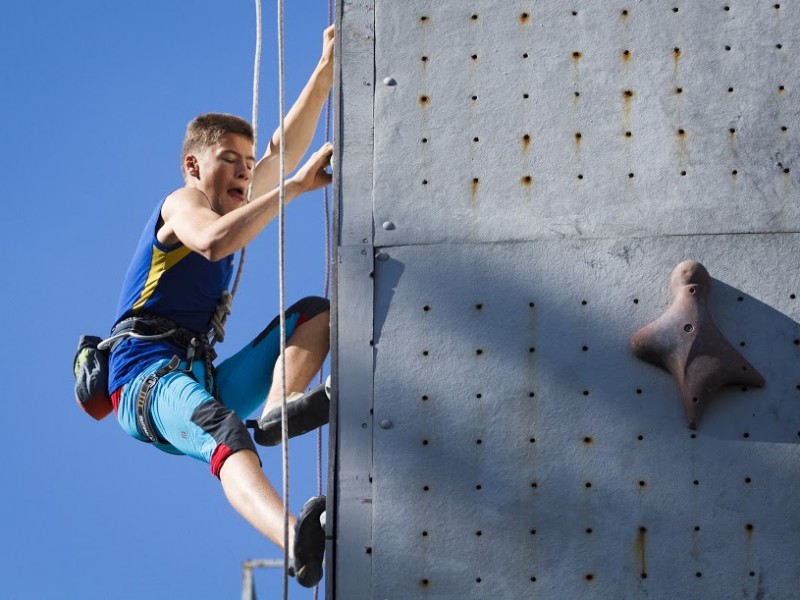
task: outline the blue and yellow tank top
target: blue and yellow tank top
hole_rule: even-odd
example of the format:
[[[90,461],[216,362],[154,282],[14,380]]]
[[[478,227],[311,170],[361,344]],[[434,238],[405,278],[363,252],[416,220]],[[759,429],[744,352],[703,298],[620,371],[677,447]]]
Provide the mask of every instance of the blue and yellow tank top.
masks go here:
[[[155,238],[163,200],[154,210],[143,232],[124,280],[117,311],[117,321],[136,315],[156,315],[167,318],[193,332],[204,333],[210,330],[210,322],[222,293],[230,283],[234,261],[233,254],[213,263],[181,244],[169,247],[163,245]],[[129,381],[143,368],[157,360],[174,356],[177,350],[166,342],[126,339],[115,348],[110,361],[109,392],[112,392]]]

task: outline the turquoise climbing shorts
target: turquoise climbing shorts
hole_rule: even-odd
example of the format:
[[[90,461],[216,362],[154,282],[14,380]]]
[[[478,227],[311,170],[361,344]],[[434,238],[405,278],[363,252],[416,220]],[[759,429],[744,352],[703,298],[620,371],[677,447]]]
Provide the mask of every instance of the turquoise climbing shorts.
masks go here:
[[[213,475],[218,477],[222,464],[231,454],[244,449],[255,450],[255,446],[243,420],[252,414],[265,400],[272,383],[272,374],[280,353],[280,318],[276,317],[253,341],[217,366],[215,370],[216,398],[205,387],[205,365],[203,359],[194,361],[191,372],[187,372],[188,362],[182,362],[177,370],[168,373],[158,380],[151,394],[149,405],[149,416],[157,435],[165,443],[153,443],[157,448],[167,453],[191,456],[209,464]],[[147,377],[169,362],[166,358],[147,365],[130,381],[111,394],[119,425],[131,436],[144,442],[150,442],[138,429],[136,415],[136,403],[140,388]],[[325,298],[307,297],[293,305],[286,311],[286,334],[287,340],[298,326],[329,309],[329,303]]]

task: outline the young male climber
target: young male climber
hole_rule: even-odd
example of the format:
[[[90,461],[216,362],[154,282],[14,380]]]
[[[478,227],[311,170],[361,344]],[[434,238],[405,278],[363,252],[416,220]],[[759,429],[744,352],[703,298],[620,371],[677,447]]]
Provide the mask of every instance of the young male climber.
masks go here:
[[[282,399],[278,317],[244,348],[215,367],[208,339],[213,315],[231,280],[235,253],[254,239],[278,214],[279,132],[274,133],[264,156],[256,165],[251,125],[232,115],[209,113],[196,118],[188,124],[180,161],[185,184],[157,204],[144,230],[126,276],[121,293],[109,364],[109,393],[120,425],[127,433],[166,452],[191,456],[209,464],[213,474],[219,478],[228,501],[245,519],[282,549],[284,514],[281,499],[263,473],[257,451],[243,421],[267,398],[260,430],[255,431],[262,444],[280,443],[280,416],[274,417]],[[327,422],[327,397],[319,390],[301,395],[323,363],[329,348],[329,304],[324,298],[308,297],[286,310],[285,380],[287,393],[296,392],[299,396],[288,419],[291,436]],[[310,145],[333,78],[333,27],[324,30],[322,56],[305,87],[284,120],[286,172],[295,169]],[[319,519],[325,508],[324,496],[310,499],[297,519],[290,517],[289,548],[293,574],[303,586],[311,587],[321,579],[325,536]],[[332,177],[326,171],[333,150],[330,144],[323,145],[285,183],[286,204],[304,193],[327,185]],[[245,202],[252,176],[252,202]]]

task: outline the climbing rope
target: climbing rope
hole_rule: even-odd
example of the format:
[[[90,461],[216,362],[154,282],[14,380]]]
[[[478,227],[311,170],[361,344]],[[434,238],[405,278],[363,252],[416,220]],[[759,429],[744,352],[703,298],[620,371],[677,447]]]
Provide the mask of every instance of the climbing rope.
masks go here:
[[[287,396],[285,366],[286,334],[285,303],[285,138],[284,10],[284,0],[277,0],[278,43],[279,131],[279,205],[278,210],[279,236],[279,295],[281,382],[283,500],[284,504],[283,543],[284,547],[283,576],[283,599],[288,600],[289,544],[289,472]],[[226,321],[231,312],[232,303],[239,286],[246,255],[246,246],[241,249],[237,271],[230,291],[223,291],[211,321],[213,332],[209,345],[212,349],[216,343],[224,341]],[[253,74],[252,124],[253,132],[253,146],[257,153],[257,132],[262,35],[262,9],[260,0],[255,0],[256,14],[256,43]],[[324,286],[324,297],[329,297],[330,273],[329,202],[327,185],[324,189],[325,234],[325,256],[326,268]],[[317,438],[317,491],[321,495],[322,483],[322,431],[320,427]],[[330,140],[331,96],[329,92],[327,104],[325,125],[326,141]],[[251,177],[246,200],[249,204],[252,199],[253,177]],[[332,24],[333,2],[329,0],[328,13],[328,24]],[[313,592],[315,600],[318,596],[318,585]],[[320,383],[323,376],[320,370]]]
[[[330,237],[329,233],[330,229],[330,215],[329,186],[326,185],[323,190],[324,230],[325,254],[325,274],[323,288],[323,296],[329,299],[330,293],[330,274],[331,270],[330,265],[331,258]],[[317,433],[317,494],[322,495],[322,428],[318,428]],[[331,109],[332,93],[329,92],[326,104],[325,121],[325,141],[329,143],[331,136]],[[328,26],[332,25],[333,13],[333,0],[329,0],[328,7]],[[323,370],[320,369],[318,381],[321,385],[324,380]]]
[[[325,275],[323,289],[324,298],[329,298],[330,294],[331,255],[330,238],[330,215],[329,186],[326,185],[323,189],[324,231],[325,249]],[[323,439],[322,426],[317,431],[317,495],[322,495],[322,485],[323,481],[322,470],[323,448]],[[331,135],[331,119],[332,91],[330,91],[326,102],[325,125],[325,136],[326,142],[330,141]],[[328,27],[333,23],[333,0],[328,1]],[[314,587],[313,600],[318,600],[319,594],[319,585]],[[319,373],[319,383],[323,384],[324,376],[322,366]]]
[[[286,334],[285,301],[285,133],[284,14],[284,0],[277,1],[279,84],[279,202],[278,212],[279,234],[279,304],[280,328],[282,441],[283,503],[284,511],[283,543],[284,547],[283,576],[283,599],[288,600],[289,544],[289,472],[287,396],[285,366]],[[247,250],[246,246],[241,249],[237,269],[231,289],[223,291],[211,319],[212,335],[208,345],[211,349],[225,338],[225,327],[242,276]],[[251,121],[253,132],[253,146],[257,154],[259,89],[262,42],[262,9],[260,0],[255,0],[256,16],[256,40],[253,72]],[[329,298],[330,274],[330,230],[328,186],[324,187],[325,242],[325,264],[324,297]],[[322,428],[317,430],[317,494],[322,494]],[[330,141],[331,103],[331,93],[327,100],[325,125],[326,141]],[[333,22],[333,1],[328,2],[328,26]],[[247,204],[252,200],[253,177],[251,177],[246,196]],[[318,598],[319,587],[314,587],[314,600]],[[207,363],[207,379],[212,371]],[[323,382],[323,375],[320,369],[319,382]],[[207,362],[211,355],[206,352]]]
[[[209,344],[212,349],[219,342],[224,342],[226,321],[231,312],[232,303],[239,286],[244,266],[247,246],[241,248],[237,269],[231,290],[224,290],[212,316],[211,323],[213,334]],[[253,147],[257,153],[258,127],[259,87],[262,43],[262,21],[260,0],[256,0],[256,37],[253,73],[251,121],[253,133]],[[247,191],[246,202],[249,203],[252,199],[252,189],[254,177],[251,176]]]
[[[284,548],[283,575],[283,599],[288,600],[289,542],[289,509],[288,436],[285,365],[286,332],[285,313],[285,260],[284,256],[285,240],[284,213],[285,191],[284,74],[283,33],[284,11],[283,0],[278,0],[278,50],[279,72],[279,174],[279,279],[280,349],[281,360],[282,440],[283,498],[284,503],[283,544]],[[253,138],[253,145],[257,153],[257,126],[262,37],[262,9],[260,0],[255,0],[256,16],[256,46],[254,63],[252,116]],[[224,340],[224,324],[230,312],[230,307],[242,274],[246,251],[245,247],[241,250],[238,268],[230,294],[224,291],[212,321],[214,336],[213,343]],[[253,177],[251,177],[247,195],[247,202],[251,202]]]
[[[282,457],[284,515],[284,554],[283,599],[288,600],[289,538],[289,468],[288,445],[288,421],[286,379],[286,361],[285,356],[286,342],[285,295],[285,213],[284,209],[285,195],[285,139],[284,116],[285,112],[284,67],[284,0],[277,0],[277,19],[279,106],[279,208],[278,214],[279,228],[279,296],[281,373]]]

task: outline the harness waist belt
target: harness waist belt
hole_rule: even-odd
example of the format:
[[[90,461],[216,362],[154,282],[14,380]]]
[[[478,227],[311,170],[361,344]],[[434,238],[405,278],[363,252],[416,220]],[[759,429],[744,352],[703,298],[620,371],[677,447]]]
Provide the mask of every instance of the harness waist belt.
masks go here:
[[[207,352],[212,362],[216,357],[216,353],[208,342],[208,334],[204,333],[199,334],[184,328],[164,317],[147,315],[131,317],[121,320],[112,328],[111,335],[104,343],[109,343],[111,352],[124,338],[131,337],[152,341],[163,340],[177,348],[191,353],[191,359],[198,358]],[[189,349],[193,347],[193,352]]]
[[[192,339],[199,336],[168,319],[156,316],[138,316],[124,319],[117,323],[112,329],[110,337],[114,338],[122,334],[132,334],[136,336],[165,339],[172,344],[182,348],[187,348]]]

